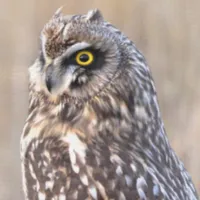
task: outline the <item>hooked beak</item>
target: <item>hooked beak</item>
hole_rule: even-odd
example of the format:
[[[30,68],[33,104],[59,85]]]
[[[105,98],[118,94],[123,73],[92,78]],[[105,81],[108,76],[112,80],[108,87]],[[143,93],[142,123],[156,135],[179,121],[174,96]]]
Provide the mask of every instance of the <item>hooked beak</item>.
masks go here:
[[[50,65],[47,67],[45,79],[46,86],[49,92],[51,93],[52,88],[55,84],[56,86],[56,82],[53,77],[54,77],[53,72],[53,67],[54,66]]]
[[[61,68],[53,65],[49,65],[46,70],[45,79],[45,81],[47,89],[50,93],[54,93],[56,94],[61,93],[68,90],[70,85],[72,82],[74,77],[74,73],[77,68],[75,65],[71,65],[65,68]]]

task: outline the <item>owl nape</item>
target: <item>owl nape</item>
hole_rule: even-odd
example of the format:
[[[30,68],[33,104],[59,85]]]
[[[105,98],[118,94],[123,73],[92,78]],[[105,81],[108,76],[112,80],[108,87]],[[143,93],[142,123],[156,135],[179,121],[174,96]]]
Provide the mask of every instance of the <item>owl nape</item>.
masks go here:
[[[90,200],[107,200],[111,199],[126,200],[156,200],[197,200],[198,197],[190,176],[168,142],[158,105],[154,83],[149,69],[143,56],[129,39],[116,28],[105,20],[99,10],[93,10],[84,15],[64,16],[59,9],[44,27],[41,34],[41,53],[29,70],[29,112],[21,138],[21,153],[24,195],[26,200]]]

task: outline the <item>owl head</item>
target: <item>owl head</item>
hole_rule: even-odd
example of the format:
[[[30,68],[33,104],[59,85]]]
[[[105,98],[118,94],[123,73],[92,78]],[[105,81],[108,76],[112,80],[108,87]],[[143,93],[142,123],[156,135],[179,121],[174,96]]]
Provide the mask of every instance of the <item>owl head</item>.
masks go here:
[[[121,81],[118,77],[121,71],[125,68],[129,69],[129,66],[133,65],[134,60],[133,51],[135,51],[134,46],[131,41],[126,38],[120,31],[104,20],[99,10],[93,10],[84,15],[64,16],[59,9],[44,27],[41,34],[41,50],[39,58],[36,63],[30,69],[30,81],[32,85],[32,89],[37,92],[42,92],[48,97],[54,97],[58,98],[64,95],[70,97],[84,100],[93,97],[102,91],[112,82],[114,85],[119,83]],[[124,82],[128,81],[129,77],[123,77]],[[140,56],[137,52],[135,55]]]

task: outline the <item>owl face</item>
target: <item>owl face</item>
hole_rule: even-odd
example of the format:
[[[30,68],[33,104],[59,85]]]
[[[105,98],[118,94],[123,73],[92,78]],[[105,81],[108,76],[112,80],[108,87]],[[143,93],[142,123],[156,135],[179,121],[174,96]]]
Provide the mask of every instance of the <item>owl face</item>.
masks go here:
[[[41,53],[39,61],[39,69],[30,72],[32,74],[36,74],[37,78],[34,78],[35,84],[39,90],[42,90],[48,95],[58,96],[67,95],[72,97],[86,99],[96,95],[101,91],[112,81],[113,81],[121,62],[120,57],[119,45],[121,45],[117,34],[106,26],[104,21],[99,11],[94,9],[85,15],[67,16],[63,16],[60,11],[55,14],[48,24],[45,25],[41,35]],[[35,80],[41,80],[38,82]]]

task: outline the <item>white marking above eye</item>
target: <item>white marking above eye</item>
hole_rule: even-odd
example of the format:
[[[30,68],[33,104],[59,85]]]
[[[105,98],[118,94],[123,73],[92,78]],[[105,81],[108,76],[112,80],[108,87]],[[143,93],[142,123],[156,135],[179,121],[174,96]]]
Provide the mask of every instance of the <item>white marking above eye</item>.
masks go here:
[[[60,65],[61,61],[62,63],[63,58],[68,58],[78,51],[83,50],[91,46],[92,45],[86,42],[78,42],[80,43],[76,43],[68,48],[63,54],[54,60],[54,65]]]

